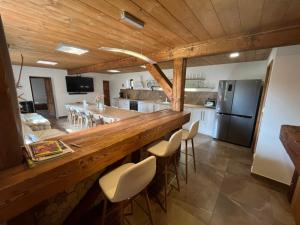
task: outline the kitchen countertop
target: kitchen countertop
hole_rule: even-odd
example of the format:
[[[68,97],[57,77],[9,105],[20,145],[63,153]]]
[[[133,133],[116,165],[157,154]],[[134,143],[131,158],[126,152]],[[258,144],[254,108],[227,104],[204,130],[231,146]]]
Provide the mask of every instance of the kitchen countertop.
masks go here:
[[[157,104],[165,105],[169,105],[172,103],[170,102],[164,102],[160,100],[145,100],[133,99],[119,98],[115,98],[113,99],[120,100],[126,100],[130,101],[129,100],[141,102]],[[184,107],[191,108],[202,108],[214,110],[216,109],[214,108],[205,107],[204,105],[190,104],[184,104]]]
[[[136,111],[123,109],[107,106],[106,105],[104,109],[100,109],[94,104],[88,103],[87,109],[85,109],[93,114],[100,114],[104,117],[118,119],[120,120],[128,118],[142,114],[142,113]],[[71,104],[66,104],[66,107],[70,107],[77,108],[80,110],[84,111],[85,110],[82,103],[69,103]]]

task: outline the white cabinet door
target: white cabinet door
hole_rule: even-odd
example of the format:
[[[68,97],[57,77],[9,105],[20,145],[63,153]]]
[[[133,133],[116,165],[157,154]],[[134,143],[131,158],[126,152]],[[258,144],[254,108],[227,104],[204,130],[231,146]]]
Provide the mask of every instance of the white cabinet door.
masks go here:
[[[197,122],[195,121],[200,121],[200,122],[200,126],[198,132],[200,132],[201,127],[201,123],[200,118],[201,120],[201,109],[199,108],[194,108],[186,107],[185,106],[184,111],[189,112],[191,113],[190,120],[189,122],[183,125],[183,128],[189,130],[190,126],[191,128],[192,123]]]
[[[215,110],[211,109],[203,109],[202,111],[201,109],[200,122],[200,132],[207,135],[212,136],[213,134],[214,125],[215,121]]]
[[[128,109],[130,109],[130,104],[129,100],[125,100],[121,99],[119,101],[119,108],[126,109],[130,110]]]
[[[119,108],[119,99],[112,99],[112,106]]]
[[[138,104],[138,110],[139,112],[150,113],[154,111],[154,104],[152,103],[147,102],[143,102],[139,101]]]

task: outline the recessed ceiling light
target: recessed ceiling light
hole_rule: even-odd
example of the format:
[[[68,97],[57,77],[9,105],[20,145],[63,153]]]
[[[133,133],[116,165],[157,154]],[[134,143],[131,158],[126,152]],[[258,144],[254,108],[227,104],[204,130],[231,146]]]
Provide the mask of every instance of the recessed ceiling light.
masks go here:
[[[117,70],[107,70],[107,72],[114,73],[118,73],[122,71]]]
[[[59,51],[71,54],[81,55],[86,53],[90,51],[87,49],[77,47],[69,45],[67,45],[62,43],[60,44],[59,45],[56,50]]]
[[[147,67],[145,65],[141,65],[140,67],[145,69]]]
[[[59,64],[57,62],[49,61],[41,60],[39,60],[35,63],[49,65],[54,65],[52,66]]]
[[[121,20],[122,20],[140,29],[143,29],[144,27],[144,22],[139,19],[133,15],[126,11],[121,11]]]
[[[239,57],[240,53],[239,55],[239,52],[234,52],[230,54],[230,58],[234,58]]]
[[[100,47],[99,50],[107,51],[110,52],[121,53],[125,54],[138,58],[151,64],[155,64],[156,62],[153,60],[142,54],[132,51],[124,49],[115,48],[107,47]]]

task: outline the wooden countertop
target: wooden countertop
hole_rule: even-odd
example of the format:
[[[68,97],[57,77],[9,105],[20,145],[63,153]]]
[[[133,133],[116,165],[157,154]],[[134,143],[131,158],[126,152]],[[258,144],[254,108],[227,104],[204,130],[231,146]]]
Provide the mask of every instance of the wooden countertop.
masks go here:
[[[300,126],[296,126],[284,125],[281,128],[280,135],[280,139],[284,146],[287,152],[295,167],[296,172],[299,174],[300,174]]]
[[[20,165],[0,172],[0,223],[10,219],[19,214],[31,208],[35,205],[92,175],[98,172],[117,161],[146,145],[181,127],[190,120],[190,113],[184,112],[177,112],[169,110],[163,110],[158,112],[143,114],[113,123],[96,127],[82,131],[65,135],[56,139],[60,138],[67,144],[74,143],[82,146],[73,153],[37,166],[29,170],[25,165]]]

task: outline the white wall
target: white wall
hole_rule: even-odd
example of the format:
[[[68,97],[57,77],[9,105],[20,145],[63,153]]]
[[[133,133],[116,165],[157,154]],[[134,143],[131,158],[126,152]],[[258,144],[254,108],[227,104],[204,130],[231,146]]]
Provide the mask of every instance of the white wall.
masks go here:
[[[294,167],[279,138],[281,125],[286,124],[300,126],[300,102],[299,98],[300,94],[300,45],[275,49],[270,56],[269,62],[273,59],[273,68],[271,73],[270,82],[263,114],[261,124],[254,160],[252,168],[252,172],[275,180],[286,184],[290,184],[294,168]]]
[[[66,85],[65,76],[67,76],[67,71],[65,70],[34,67],[29,67],[25,66],[23,69],[21,81],[22,90],[17,92],[19,95],[22,91],[24,93],[23,97],[30,102],[32,100],[32,96],[29,78],[30,76],[43,77],[50,77],[52,81],[56,111],[56,116],[59,117],[68,115],[64,105],[68,103],[83,101],[85,98],[87,101],[94,102],[95,100],[95,96],[98,94],[103,94],[103,80],[109,80],[111,76],[102,74],[94,73],[87,73],[82,76],[94,77],[94,93],[89,93],[85,95],[69,95],[67,92]],[[16,65],[13,65],[13,69],[15,78],[17,80],[19,72],[20,66]]]
[[[46,92],[45,83],[43,78],[33,78],[35,79],[31,79],[31,83],[33,95],[35,103],[44,104],[48,103],[47,102],[47,96]]]
[[[202,74],[206,78],[206,82],[210,85],[215,87],[212,89],[201,89],[204,91],[217,91],[219,80],[238,79],[264,79],[266,71],[267,61],[256,61],[254,62],[235,63],[229,64],[214,65],[195,67],[191,67],[187,68],[187,77],[194,74]],[[132,79],[143,82],[145,89],[146,87],[146,80],[153,80],[149,72],[145,71],[143,72],[129,73],[113,75],[111,79],[111,97],[113,98],[119,96],[119,90],[122,88],[126,88],[126,81]],[[167,70],[163,70],[166,75],[171,79],[173,72],[172,68]]]

